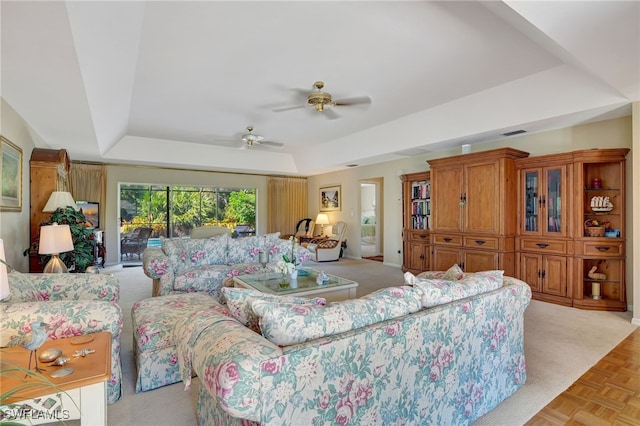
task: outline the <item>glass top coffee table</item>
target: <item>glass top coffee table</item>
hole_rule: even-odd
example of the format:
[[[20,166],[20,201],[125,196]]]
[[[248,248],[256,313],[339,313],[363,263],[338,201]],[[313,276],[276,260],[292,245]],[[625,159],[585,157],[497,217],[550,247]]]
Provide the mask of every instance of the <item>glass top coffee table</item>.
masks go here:
[[[327,274],[329,279],[328,283],[317,285],[316,278],[319,271],[304,268],[299,271],[298,280],[284,287],[281,286],[281,274],[273,272],[259,273],[234,277],[234,286],[238,287],[254,289],[265,293],[279,295],[287,295],[305,297],[323,297],[329,302],[356,298],[356,290],[359,284],[354,281],[329,274]]]

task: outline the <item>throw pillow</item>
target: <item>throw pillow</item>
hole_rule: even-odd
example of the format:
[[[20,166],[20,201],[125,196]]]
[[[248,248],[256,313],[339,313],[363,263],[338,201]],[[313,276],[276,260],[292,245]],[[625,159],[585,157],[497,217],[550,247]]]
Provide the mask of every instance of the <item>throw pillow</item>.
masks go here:
[[[475,273],[458,281],[454,281],[442,279],[432,279],[416,278],[414,286],[423,291],[422,304],[423,307],[431,307],[447,303],[497,289],[503,285],[503,271],[497,270],[495,271],[484,271]]]
[[[169,259],[169,265],[173,265],[175,273],[179,273],[189,268],[188,255],[184,242],[181,238],[170,238],[160,237],[163,251]]]
[[[223,287],[221,290],[223,296],[222,300],[227,306],[234,318],[244,325],[256,332],[260,334],[259,319],[252,309],[252,301],[259,300],[274,302],[283,302],[300,305],[324,306],[327,300],[323,298],[315,298],[311,299],[307,298],[288,296],[269,295],[256,290],[231,287]]]
[[[456,281],[461,279],[465,277],[465,274],[462,270],[458,264],[453,264],[448,270],[444,271],[426,271],[421,273],[417,275],[418,278],[435,279],[443,279],[451,281]],[[405,278],[406,280],[406,273]]]
[[[299,343],[363,327],[375,323],[403,316],[420,310],[422,295],[420,290],[407,286],[400,286],[381,290],[359,299],[348,300],[331,303],[325,306],[301,305],[262,301],[253,301],[252,306],[253,310],[260,318],[260,326],[263,336],[275,344],[283,346]]]

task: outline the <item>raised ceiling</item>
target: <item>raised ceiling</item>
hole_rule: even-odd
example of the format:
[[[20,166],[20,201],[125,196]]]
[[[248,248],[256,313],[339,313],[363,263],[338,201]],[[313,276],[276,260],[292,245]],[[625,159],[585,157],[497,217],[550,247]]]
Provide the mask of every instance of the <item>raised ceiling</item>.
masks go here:
[[[273,174],[310,175],[343,169],[348,164],[362,165],[402,158],[409,152],[423,152],[499,138],[505,132],[520,129],[536,132],[630,113],[629,103],[640,100],[640,1],[501,2],[371,1],[255,1],[125,1],[1,1],[2,47],[1,97],[25,119],[40,146],[67,149],[72,160],[78,160]],[[304,104],[302,89],[312,91],[315,80],[322,80],[334,99],[369,95],[371,105],[336,107],[339,119],[329,119],[309,107],[274,113],[277,108]],[[235,145],[250,124],[265,140],[285,144],[279,149],[254,148],[240,149]]]

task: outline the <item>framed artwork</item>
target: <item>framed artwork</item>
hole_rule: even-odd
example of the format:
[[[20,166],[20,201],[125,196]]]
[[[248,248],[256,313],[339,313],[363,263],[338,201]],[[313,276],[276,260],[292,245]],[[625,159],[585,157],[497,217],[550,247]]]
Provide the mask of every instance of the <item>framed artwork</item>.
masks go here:
[[[87,221],[86,226],[92,228],[100,228],[100,223],[99,218],[100,212],[99,203],[95,202],[77,201],[76,204],[80,209],[85,216]]]
[[[4,137],[0,136],[0,173],[2,180],[0,198],[0,211],[21,211],[22,207],[22,150]]]
[[[332,211],[341,211],[342,204],[341,201],[341,188],[340,184],[335,186],[325,187],[320,188],[320,207],[319,211],[323,212]]]

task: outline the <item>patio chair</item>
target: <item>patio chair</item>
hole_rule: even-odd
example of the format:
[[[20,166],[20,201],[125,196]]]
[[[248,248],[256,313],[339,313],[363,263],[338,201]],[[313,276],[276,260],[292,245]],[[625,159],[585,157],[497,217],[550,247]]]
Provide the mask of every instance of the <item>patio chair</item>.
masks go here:
[[[121,256],[132,256],[134,253],[140,261],[143,250],[147,247],[149,238],[153,228],[141,227],[136,229],[129,235],[124,237],[121,241]]]

